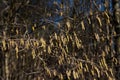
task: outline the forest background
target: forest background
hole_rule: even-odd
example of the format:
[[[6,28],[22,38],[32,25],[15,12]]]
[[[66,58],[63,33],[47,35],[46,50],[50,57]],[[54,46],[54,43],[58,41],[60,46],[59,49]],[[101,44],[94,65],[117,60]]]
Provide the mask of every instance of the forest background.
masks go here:
[[[0,80],[119,80],[120,78],[120,0],[0,0]]]

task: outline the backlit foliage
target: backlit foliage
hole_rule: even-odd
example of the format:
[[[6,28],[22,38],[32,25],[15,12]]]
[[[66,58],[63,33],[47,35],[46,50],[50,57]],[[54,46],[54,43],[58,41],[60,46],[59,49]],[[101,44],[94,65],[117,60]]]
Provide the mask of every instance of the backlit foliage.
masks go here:
[[[27,4],[26,0],[22,2],[18,0],[18,2],[13,2],[13,5],[9,5],[12,7],[8,9],[8,16],[2,17],[3,21],[1,20],[2,27],[0,31],[0,43],[1,53],[2,55],[1,60],[4,59],[1,62],[0,66],[2,65],[1,71],[0,74],[1,79],[10,80],[66,80],[99,80],[97,79],[104,80],[116,80],[116,66],[120,64],[120,63],[117,57],[116,58],[116,53],[114,47],[114,36],[116,36],[112,22],[112,18],[108,10],[101,12],[97,10],[93,11],[90,10],[90,12],[87,17],[84,13],[73,13],[71,18],[71,14],[69,17],[69,7],[64,12],[65,5],[61,3],[61,4],[54,1],[53,7],[54,6],[61,8],[61,11],[57,10],[53,11],[47,11],[46,3],[42,0],[41,1],[42,4],[38,3],[37,5],[33,5],[31,2]],[[46,19],[44,22],[47,24],[40,24],[42,21],[37,18],[47,18],[50,16],[54,16],[55,13],[61,16],[65,17],[65,18],[58,22],[54,22],[53,20]],[[21,3],[20,9],[16,12],[16,16],[12,17],[13,21],[9,21],[14,12],[13,8],[16,8],[17,3]],[[80,1],[78,0],[74,0],[74,2],[77,6],[77,1]],[[8,18],[8,22],[6,19],[4,22],[4,18]],[[21,13],[22,9],[24,11],[25,9],[25,12]],[[40,8],[40,10],[38,9],[35,10],[34,8]],[[33,21],[34,19],[38,21],[34,22]],[[68,6],[67,2],[66,4],[66,8]],[[32,32],[29,31],[29,27],[30,28]],[[96,0],[94,2],[95,5]],[[18,19],[16,22],[16,18]],[[89,0],[84,0],[87,1]]]

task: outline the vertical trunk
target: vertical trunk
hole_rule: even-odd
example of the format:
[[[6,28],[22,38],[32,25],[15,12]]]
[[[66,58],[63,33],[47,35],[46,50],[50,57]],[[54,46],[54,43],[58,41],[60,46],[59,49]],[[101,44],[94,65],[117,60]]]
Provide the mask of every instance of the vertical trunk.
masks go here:
[[[4,55],[0,46],[0,80],[4,80]]]
[[[113,0],[114,12],[114,22],[116,34],[117,34],[116,39],[116,51],[119,55],[120,51],[120,9],[119,0]]]
[[[118,64],[116,66],[116,76],[117,80],[120,80],[120,65],[119,67],[120,63],[120,6],[119,2],[120,2],[119,0],[113,0],[114,13],[113,14],[114,21],[113,22],[115,27],[116,35],[115,40],[116,50],[115,48],[116,52],[116,57],[118,61],[117,60]]]
[[[8,57],[9,59],[8,53],[5,53],[5,73],[6,77],[5,75],[6,79],[7,80],[9,80],[9,71],[8,66],[9,68],[8,61]]]

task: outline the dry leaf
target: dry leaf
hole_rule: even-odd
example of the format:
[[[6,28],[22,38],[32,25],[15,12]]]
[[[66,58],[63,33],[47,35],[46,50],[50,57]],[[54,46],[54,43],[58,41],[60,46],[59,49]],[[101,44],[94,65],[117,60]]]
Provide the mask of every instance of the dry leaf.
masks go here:
[[[50,55],[51,51],[50,46],[48,46],[48,52]]]
[[[81,22],[82,30],[85,30],[84,22],[82,20]]]
[[[68,21],[67,20],[66,24],[69,30],[70,26],[70,22]]]
[[[89,23],[90,25],[91,23],[91,22],[90,18],[87,18]]]
[[[44,39],[42,37],[40,40],[41,44],[42,42],[41,48],[42,46],[45,50],[46,44],[46,43]]]
[[[51,78],[51,73],[49,69],[50,68],[45,67],[47,73]]]
[[[86,70],[87,71],[89,72],[89,69],[87,64],[85,64]]]
[[[32,49],[32,56],[34,60],[36,55],[35,53],[35,49]]]
[[[102,26],[102,24],[101,20],[98,16],[96,17],[98,21],[100,26]]]
[[[6,49],[6,44],[5,40],[2,40],[2,46],[5,51]]]
[[[18,47],[17,45],[15,49],[16,53],[16,57],[18,58]]]
[[[35,27],[33,25],[32,28],[33,32],[35,29]]]
[[[30,45],[29,39],[28,41],[27,39],[25,46],[26,49],[29,49]]]
[[[18,29],[16,29],[16,33],[18,36],[19,32]]]
[[[21,43],[19,44],[24,45],[24,41],[21,37],[20,42]]]
[[[98,76],[99,79],[100,77],[100,72],[98,68],[96,67],[94,67],[97,72]]]
[[[108,20],[110,18],[107,12],[106,11],[104,12]]]
[[[55,32],[54,34],[56,41],[58,38],[57,39],[57,34]]]
[[[77,72],[73,71],[73,75],[74,79],[77,79],[79,77]]]
[[[66,73],[69,80],[71,75],[71,70],[67,70]]]
[[[94,70],[91,70],[91,74],[94,76],[95,75]]]
[[[64,80],[63,76],[60,72],[59,78],[62,80]]]
[[[97,33],[93,33],[95,34],[95,39],[96,37],[97,41],[100,41],[100,38],[98,34]]]

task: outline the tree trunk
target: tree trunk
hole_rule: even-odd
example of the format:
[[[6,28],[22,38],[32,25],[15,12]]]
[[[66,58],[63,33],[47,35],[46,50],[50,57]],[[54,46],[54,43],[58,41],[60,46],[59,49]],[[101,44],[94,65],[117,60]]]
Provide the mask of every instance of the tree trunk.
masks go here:
[[[114,14],[114,22],[116,34],[116,52],[119,53],[120,53],[120,9],[119,0],[113,0],[114,12],[113,16]]]
[[[113,17],[114,19],[113,24],[115,27],[116,36],[115,39],[115,44],[116,48],[115,46],[116,50],[115,48],[116,52],[116,58],[118,61],[117,60],[118,64],[116,66],[116,76],[117,80],[120,80],[120,65],[119,67],[120,63],[120,6],[119,2],[120,2],[119,0],[113,0],[113,10],[114,8]]]

